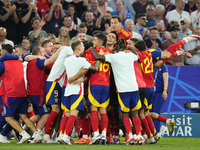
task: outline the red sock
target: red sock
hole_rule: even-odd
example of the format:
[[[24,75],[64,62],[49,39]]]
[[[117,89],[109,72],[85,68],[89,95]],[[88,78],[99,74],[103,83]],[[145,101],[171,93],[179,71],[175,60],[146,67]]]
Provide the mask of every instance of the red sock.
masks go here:
[[[141,129],[143,134],[147,134],[146,133],[143,128]],[[142,126],[142,121],[141,124]],[[150,129],[149,130],[150,132]]]
[[[59,113],[52,111],[51,112],[47,120],[45,130],[45,134],[50,134],[50,132],[54,123],[55,120]]]
[[[140,117],[134,117],[133,120],[133,124],[135,129],[136,135],[141,135],[141,122],[139,118]]]
[[[171,57],[169,59],[163,60],[163,63],[165,63],[170,60],[176,56],[177,56],[177,52],[176,52],[174,53],[173,53]]]
[[[129,117],[125,117],[123,120],[124,125],[127,133],[130,134],[128,133],[132,133],[131,123]]]
[[[107,114],[101,114],[101,130],[103,131],[107,131],[108,123],[108,119]]]
[[[117,116],[116,121],[117,123],[115,127],[114,128],[115,132],[115,136],[119,136],[120,122],[118,115]]]
[[[60,133],[60,134],[64,134],[65,127],[67,122],[69,118],[68,116],[64,115],[60,123],[60,131],[59,129]]]
[[[148,138],[151,138],[151,135],[148,123],[146,119],[147,118],[145,118],[141,120],[141,124],[143,129],[146,134],[147,134]]]
[[[86,128],[88,128],[87,125],[88,127],[87,121],[88,120],[84,118],[83,120],[82,118],[82,134],[85,135],[88,133],[88,129]]]
[[[75,124],[75,129],[78,136],[80,136],[82,127],[82,123],[81,125],[82,121],[83,118],[77,118]]]
[[[112,134],[109,126],[108,126],[106,135],[109,137],[112,137]]]
[[[156,135],[156,130],[154,125],[153,122],[152,118],[148,115],[145,117],[148,123],[150,129],[154,137],[155,133]]]
[[[97,111],[91,111],[91,123],[93,131],[93,132],[98,131],[99,131],[99,122],[98,118]]]
[[[167,118],[163,117],[164,116],[159,115],[157,119],[157,121],[158,121],[166,123],[167,122]]]
[[[74,124],[76,120],[76,117],[74,115],[70,115],[70,116],[65,127],[65,134],[69,136],[73,128]]]
[[[180,48],[186,43],[185,40],[181,40],[183,41],[180,41],[168,47],[167,51],[171,53],[172,55]]]
[[[91,123],[89,118],[87,118],[87,128],[88,126],[87,131],[88,137],[90,137],[91,133]]]

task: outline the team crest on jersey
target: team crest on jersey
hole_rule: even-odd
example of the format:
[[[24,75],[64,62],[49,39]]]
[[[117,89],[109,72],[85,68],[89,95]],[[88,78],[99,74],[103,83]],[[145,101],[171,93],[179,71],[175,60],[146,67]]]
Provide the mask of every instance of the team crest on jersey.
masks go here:
[[[151,56],[151,53],[148,53],[147,56]]]
[[[55,103],[58,103],[58,98],[55,98]]]

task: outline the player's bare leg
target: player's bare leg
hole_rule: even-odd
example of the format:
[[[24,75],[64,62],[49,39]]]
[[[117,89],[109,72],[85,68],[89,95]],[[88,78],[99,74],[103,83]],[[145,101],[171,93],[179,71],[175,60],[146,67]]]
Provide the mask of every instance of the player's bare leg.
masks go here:
[[[37,129],[42,130],[44,127],[46,123],[47,119],[49,115],[50,114],[44,114],[46,115],[42,115],[38,122],[37,127]]]

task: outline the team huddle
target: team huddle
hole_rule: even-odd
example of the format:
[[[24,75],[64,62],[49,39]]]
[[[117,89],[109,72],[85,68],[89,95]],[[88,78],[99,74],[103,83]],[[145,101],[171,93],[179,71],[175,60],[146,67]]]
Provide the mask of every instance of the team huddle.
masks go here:
[[[120,119],[122,120],[126,131],[125,145],[137,144],[141,145],[155,143],[161,138],[155,128],[153,122],[155,120],[166,123],[168,130],[170,136],[173,132],[175,121],[164,117],[151,111],[153,103],[154,93],[153,66],[160,68],[164,63],[176,56],[184,54],[189,55],[187,52],[179,50],[186,43],[199,40],[199,37],[195,35],[187,36],[183,40],[172,45],[164,52],[152,49],[148,50],[144,41],[135,39],[126,30],[121,28],[121,19],[117,16],[112,16],[111,21],[112,31],[106,36],[103,32],[99,31],[93,34],[93,40],[84,42],[77,40],[73,42],[70,47],[66,46],[59,49],[50,57],[46,55],[44,49],[38,46],[34,47],[32,51],[32,55],[28,54],[22,58],[12,54],[13,50],[12,46],[8,44],[3,44],[1,49],[0,68],[1,79],[0,92],[1,101],[0,110],[1,114],[0,121],[0,127],[5,126],[0,136],[6,141],[6,136],[13,128],[19,133],[21,137],[17,143],[23,143],[27,141],[34,143],[42,142],[46,143],[77,144],[101,144],[112,143],[116,144],[120,143],[119,133],[120,123]],[[82,135],[78,141],[73,142],[70,137],[75,124],[81,129]],[[26,78],[27,82],[27,90],[25,86],[24,72],[22,61],[27,62]],[[27,117],[27,111],[31,103],[34,115]],[[19,122],[19,118],[24,122],[23,127]],[[28,128],[32,131],[32,137],[27,131]],[[94,134],[91,140],[91,130]],[[49,42],[47,39],[42,45]]]

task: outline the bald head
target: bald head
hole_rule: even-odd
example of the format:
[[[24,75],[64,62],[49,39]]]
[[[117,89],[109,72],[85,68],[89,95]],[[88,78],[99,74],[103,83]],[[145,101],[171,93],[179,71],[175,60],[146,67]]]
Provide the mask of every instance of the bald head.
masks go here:
[[[0,27],[0,35],[4,36],[8,35],[7,34],[6,28],[2,27]]]
[[[125,26],[128,31],[131,32],[133,31],[134,24],[133,20],[129,19],[128,18],[125,22]]]

